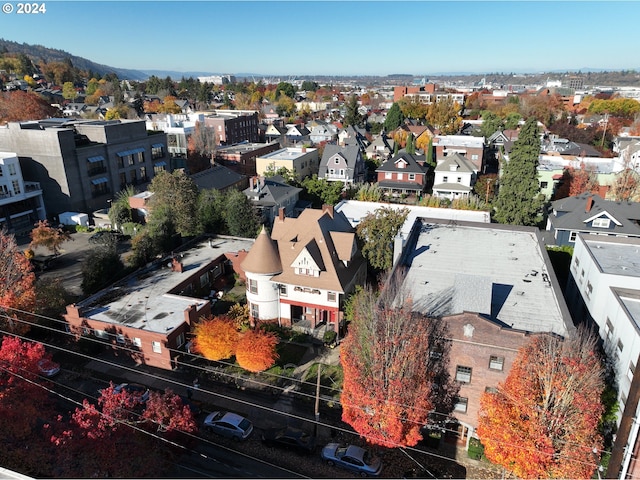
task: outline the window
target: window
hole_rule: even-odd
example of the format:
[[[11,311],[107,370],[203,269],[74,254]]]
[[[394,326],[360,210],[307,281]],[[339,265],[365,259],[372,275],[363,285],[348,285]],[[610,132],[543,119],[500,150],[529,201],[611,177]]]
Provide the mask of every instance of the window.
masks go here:
[[[181,332],[176,338],[176,342],[177,348],[180,348],[185,342],[185,336],[184,332]]]
[[[161,347],[161,343],[158,341],[152,341],[152,351],[155,353],[160,353],[162,352]]]
[[[122,334],[118,334],[116,337],[116,342],[123,345],[126,343],[125,336]]]
[[[462,179],[462,177],[457,177],[457,183],[461,183]]]
[[[16,175],[16,168],[15,164],[11,163],[7,165],[9,166],[8,167],[9,175],[11,176]]]
[[[408,174],[408,178],[410,181],[414,181],[415,179],[415,175],[414,173],[410,173]]]
[[[494,393],[492,394],[498,393],[498,389],[496,387],[492,387],[489,386],[485,387],[485,392],[488,393]]]
[[[142,345],[141,339],[137,337],[134,337],[132,340],[133,345],[136,347],[140,348]]]
[[[461,366],[457,366],[456,369],[456,381],[463,383],[470,383],[471,379],[472,369],[471,367]]]
[[[478,154],[472,154],[471,157],[472,160],[478,160]]]
[[[144,163],[145,159],[144,152],[142,151],[137,153],[138,161],[138,163]]]
[[[164,146],[161,144],[155,144],[153,145],[152,146],[152,159],[159,159],[164,157]]]
[[[607,318],[605,326],[605,332],[606,338],[607,340],[611,340],[613,334],[614,328],[609,318]]]
[[[108,336],[108,335],[105,330],[100,330],[96,329],[95,331],[94,329],[94,335],[99,338],[107,338]]]
[[[589,280],[587,283],[585,294],[586,292],[586,297],[589,299],[592,293],[593,289],[592,285]]]
[[[392,172],[385,172],[385,179],[392,179]]]
[[[254,303],[251,303],[251,317],[255,319],[259,318],[259,305]]]
[[[339,164],[340,163],[338,158],[337,157],[334,161],[335,164]]]
[[[443,183],[449,182],[448,181],[448,176],[443,176]]]
[[[463,397],[458,397],[456,400],[455,406],[454,407],[454,411],[458,412],[465,413],[467,412],[468,400],[467,398]]]
[[[540,188],[543,189],[544,189],[548,187],[548,182],[544,181],[540,183]]]
[[[336,300],[336,293],[334,292],[327,292],[327,301],[331,302],[335,302]]]
[[[403,180],[403,173],[397,173],[397,180]]]
[[[21,194],[20,184],[19,184],[18,180],[12,180],[12,187],[15,195]]]
[[[493,356],[490,356],[489,369],[502,371],[503,370],[504,362],[504,357],[500,357],[491,355]]]
[[[4,176],[3,175],[3,170],[1,164],[0,166],[0,177]]]
[[[628,370],[627,375],[629,380],[632,381],[636,366],[635,365],[633,362],[634,361],[630,361]]]
[[[592,221],[592,227],[597,228],[609,228],[610,224],[610,219],[608,218],[597,218]]]
[[[157,174],[165,170],[166,164],[163,160],[162,162],[157,162],[156,165],[155,163],[153,168],[154,170],[154,174]]]
[[[248,284],[247,283],[249,292],[253,294],[257,294],[258,292],[258,286],[257,281],[253,279],[249,279]]]
[[[624,346],[621,340],[618,340],[617,345],[617,347],[618,353],[622,353]]]
[[[287,290],[287,285],[281,284],[279,286],[280,295],[282,296],[286,296],[288,295]]]
[[[569,238],[569,242],[575,242],[577,234],[577,232],[575,231],[571,231],[570,234]]]

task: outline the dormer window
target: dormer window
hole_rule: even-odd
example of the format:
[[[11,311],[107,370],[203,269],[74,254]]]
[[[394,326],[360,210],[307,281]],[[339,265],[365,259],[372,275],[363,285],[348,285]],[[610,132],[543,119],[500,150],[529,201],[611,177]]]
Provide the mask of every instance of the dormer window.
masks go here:
[[[335,164],[339,164],[340,162],[339,163],[339,158],[335,158],[334,162]]]
[[[608,218],[595,218],[592,223],[592,227],[597,228],[609,228],[610,226],[610,219]]]

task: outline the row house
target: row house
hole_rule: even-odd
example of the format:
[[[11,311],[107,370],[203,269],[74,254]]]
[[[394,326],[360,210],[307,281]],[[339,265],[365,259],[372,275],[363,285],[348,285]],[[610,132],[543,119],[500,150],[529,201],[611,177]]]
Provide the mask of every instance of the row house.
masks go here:
[[[109,201],[120,191],[131,185],[143,190],[157,173],[168,169],[169,160],[166,134],[159,132],[148,132],[144,121],[132,120],[73,120],[60,118],[27,122],[12,122],[0,129],[0,151],[16,152],[24,176],[40,184],[48,214],[53,215],[68,211],[91,212],[108,207]]]
[[[378,187],[388,194],[396,196],[404,194],[421,195],[426,188],[428,167],[425,167],[425,157],[420,155],[412,155],[403,150],[383,163],[376,170]]]
[[[306,209],[296,218],[285,217],[283,209],[275,222],[270,236],[264,228],[241,264],[247,279],[247,299],[252,323],[275,322],[282,326],[290,326],[321,338],[326,331],[335,331],[342,335],[344,324],[341,308],[346,297],[358,285],[364,284],[366,273],[366,264],[357,246],[355,232],[343,214],[335,213],[332,206],[325,206],[322,210]]]
[[[470,161],[474,164],[477,171],[484,173],[485,163],[485,137],[475,137],[463,135],[436,135],[433,141],[433,145],[435,149],[436,159],[441,159],[447,156],[456,153],[462,154]]]
[[[347,146],[331,145],[326,145],[320,163],[318,177],[330,181],[340,181],[346,184],[363,183],[365,179],[366,168],[362,151],[357,144],[352,144]]]
[[[26,234],[32,230],[33,226],[37,221],[46,219],[46,211],[41,188],[38,182],[25,181],[22,175],[19,160],[16,154],[12,152],[0,152],[0,229],[16,235]]]

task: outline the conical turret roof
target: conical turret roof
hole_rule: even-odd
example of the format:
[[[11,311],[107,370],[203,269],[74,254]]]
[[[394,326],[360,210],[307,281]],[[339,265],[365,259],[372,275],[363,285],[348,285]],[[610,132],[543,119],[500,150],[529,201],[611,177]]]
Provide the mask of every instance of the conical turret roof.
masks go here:
[[[280,257],[276,243],[272,240],[264,227],[261,231],[246,257],[241,264],[241,268],[246,272],[260,274],[277,274],[282,272]]]

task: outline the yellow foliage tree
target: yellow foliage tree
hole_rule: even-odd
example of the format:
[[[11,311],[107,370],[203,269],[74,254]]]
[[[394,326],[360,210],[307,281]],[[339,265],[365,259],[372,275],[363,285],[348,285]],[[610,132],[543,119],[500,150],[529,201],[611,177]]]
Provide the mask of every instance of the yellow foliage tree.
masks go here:
[[[247,331],[241,336],[236,349],[236,360],[241,367],[249,371],[256,372],[264,371],[274,365],[278,357],[276,350],[278,339],[274,333],[256,329]]]
[[[229,318],[225,316],[221,316],[203,320],[195,326],[194,331],[193,350],[201,354],[207,359],[215,361],[229,358],[234,355],[239,335],[233,321]]]

